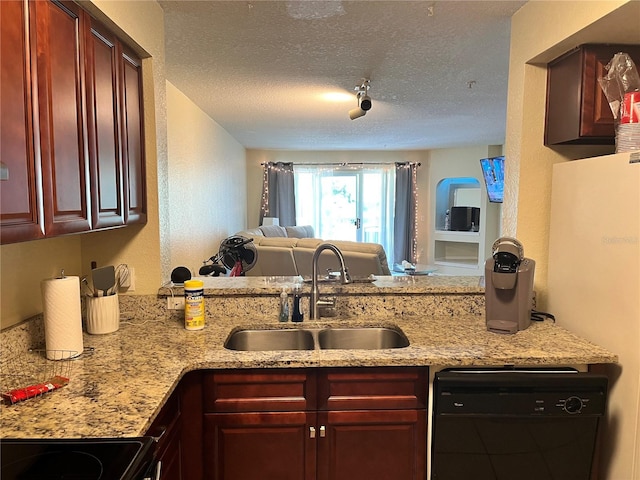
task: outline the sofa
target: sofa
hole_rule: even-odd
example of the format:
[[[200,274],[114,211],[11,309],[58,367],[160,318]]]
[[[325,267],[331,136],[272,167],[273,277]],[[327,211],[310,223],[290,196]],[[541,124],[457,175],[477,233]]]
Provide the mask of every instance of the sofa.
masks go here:
[[[326,242],[334,244],[342,253],[350,274],[354,278],[364,278],[372,275],[390,275],[389,265],[384,249],[381,244],[338,240],[325,240],[314,237],[314,230],[312,226],[300,226],[286,227],[271,225],[241,231],[235,234],[248,238],[252,238],[258,254],[256,265],[245,274],[249,276],[294,276],[299,275],[310,278],[312,274],[312,259],[317,246]],[[318,272],[338,271],[340,267],[338,260],[332,251],[322,251],[318,265]]]

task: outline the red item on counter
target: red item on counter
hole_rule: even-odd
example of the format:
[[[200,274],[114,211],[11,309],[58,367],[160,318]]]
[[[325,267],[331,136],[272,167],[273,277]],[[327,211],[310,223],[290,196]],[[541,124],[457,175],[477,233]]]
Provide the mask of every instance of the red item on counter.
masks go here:
[[[21,388],[10,390],[12,391],[0,393],[0,396],[9,403],[12,404],[58,389],[68,384],[69,380],[68,378],[60,376],[56,376],[43,383],[36,384]]]
[[[636,91],[632,92],[625,93],[621,108],[621,112],[620,123],[626,124],[629,123],[640,123],[640,91]]]
[[[243,272],[242,262],[240,261],[236,261],[230,273],[230,277],[232,277],[241,276]]]

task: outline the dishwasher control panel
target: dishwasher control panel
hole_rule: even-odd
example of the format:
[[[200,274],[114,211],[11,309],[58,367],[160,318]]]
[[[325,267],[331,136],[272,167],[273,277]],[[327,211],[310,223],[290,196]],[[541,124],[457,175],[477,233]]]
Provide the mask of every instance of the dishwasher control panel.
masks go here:
[[[491,371],[459,370],[437,372],[434,383],[434,403],[436,407],[436,414],[557,415],[604,415],[606,406],[608,380],[606,376],[573,371],[551,372],[544,370],[523,371],[501,370]]]

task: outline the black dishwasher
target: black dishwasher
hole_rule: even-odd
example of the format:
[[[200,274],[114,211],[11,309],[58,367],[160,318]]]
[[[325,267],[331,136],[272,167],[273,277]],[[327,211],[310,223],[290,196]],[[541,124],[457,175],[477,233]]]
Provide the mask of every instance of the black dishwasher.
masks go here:
[[[434,383],[433,431],[431,454],[431,480],[590,480],[599,424],[605,412],[608,382],[606,376],[568,369],[466,369],[446,370],[436,373]]]

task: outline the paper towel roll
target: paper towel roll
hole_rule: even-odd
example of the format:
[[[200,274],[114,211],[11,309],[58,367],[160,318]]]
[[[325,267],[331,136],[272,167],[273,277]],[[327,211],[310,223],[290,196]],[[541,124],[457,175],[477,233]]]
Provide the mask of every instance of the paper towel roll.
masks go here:
[[[63,278],[46,279],[41,282],[43,301],[45,336],[47,358],[55,360],[74,357],[80,355],[83,351],[82,322],[80,296],[80,279],[76,276],[68,276]]]

